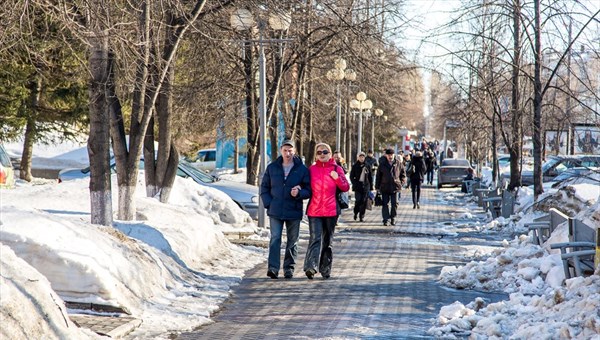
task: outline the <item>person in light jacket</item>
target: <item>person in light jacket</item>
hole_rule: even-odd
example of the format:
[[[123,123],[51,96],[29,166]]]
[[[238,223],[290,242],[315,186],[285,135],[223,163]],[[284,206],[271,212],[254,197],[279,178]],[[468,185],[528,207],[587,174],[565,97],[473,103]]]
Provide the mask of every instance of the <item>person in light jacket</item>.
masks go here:
[[[304,271],[309,280],[319,271],[324,279],[328,279],[331,275],[333,251],[332,246],[333,236],[338,217],[342,213],[337,201],[337,191],[347,192],[350,187],[344,173],[344,169],[335,163],[330,145],[323,143],[318,143],[315,148],[316,161],[309,168],[312,195],[308,203],[307,212],[309,223],[310,238],[304,265]]]
[[[284,224],[287,238],[283,267],[285,278],[293,278],[298,250],[299,231],[303,213],[303,200],[311,196],[310,177],[308,170],[300,158],[296,157],[294,143],[290,140],[284,140],[280,148],[281,156],[268,165],[262,179],[260,190],[260,195],[269,217],[271,238],[270,237],[267,276],[277,280],[280,267],[281,247],[281,242]]]

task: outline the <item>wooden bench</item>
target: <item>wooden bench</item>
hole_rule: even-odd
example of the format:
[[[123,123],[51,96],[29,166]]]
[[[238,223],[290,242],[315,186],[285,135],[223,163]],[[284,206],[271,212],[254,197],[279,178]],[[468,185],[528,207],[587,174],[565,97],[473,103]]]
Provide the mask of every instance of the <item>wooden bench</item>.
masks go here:
[[[561,224],[571,219],[566,215],[557,209],[551,208],[548,213],[548,214],[533,221],[524,225],[532,232],[532,240],[534,244],[541,245],[548,239],[556,227]]]
[[[465,185],[467,193],[473,195],[474,193],[474,188],[480,188],[480,180],[475,180],[475,179],[473,180],[463,180],[463,182]]]
[[[508,190],[504,190],[502,194],[502,200],[500,212],[500,215],[505,218],[509,218],[513,215],[514,211],[514,207],[516,203],[516,193],[512,193],[512,192]]]
[[[499,217],[501,212],[502,198],[502,190],[498,188],[491,190],[483,194],[486,196],[482,199],[483,201],[483,206],[484,211],[490,211],[493,218]]]
[[[551,249],[560,249],[565,277],[567,279],[578,276],[593,274],[600,261],[600,231],[579,220],[571,220],[574,222],[569,225],[569,242],[551,244]]]
[[[492,191],[491,189],[483,187],[479,187],[479,188],[473,188],[475,196],[477,196],[478,200],[478,205],[481,207],[485,206],[484,205],[483,199],[486,198],[489,192]]]

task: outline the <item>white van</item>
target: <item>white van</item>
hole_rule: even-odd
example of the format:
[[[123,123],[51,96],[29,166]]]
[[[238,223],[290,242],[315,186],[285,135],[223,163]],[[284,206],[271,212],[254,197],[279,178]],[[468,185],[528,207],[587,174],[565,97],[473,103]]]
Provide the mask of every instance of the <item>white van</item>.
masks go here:
[[[209,172],[214,170],[216,166],[216,149],[212,148],[213,149],[204,149],[200,150],[193,156],[186,159],[190,165],[199,170]]]

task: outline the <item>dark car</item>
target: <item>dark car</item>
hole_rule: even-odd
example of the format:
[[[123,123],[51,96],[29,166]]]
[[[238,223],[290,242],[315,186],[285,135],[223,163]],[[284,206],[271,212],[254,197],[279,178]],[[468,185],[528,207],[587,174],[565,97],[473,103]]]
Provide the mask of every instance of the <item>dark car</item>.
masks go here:
[[[561,155],[559,156],[554,156],[545,162],[542,166],[542,182],[548,182],[553,181],[556,177],[569,169],[576,168],[593,168],[600,167],[600,155]],[[523,186],[529,186],[534,184],[533,175],[533,171],[522,171],[521,176]],[[503,174],[503,181],[510,181],[510,173],[506,174]]]
[[[467,159],[443,159],[437,173],[438,184],[437,185],[438,189],[445,185],[462,185],[462,180],[466,177],[468,173],[468,169],[472,169],[471,165]]]

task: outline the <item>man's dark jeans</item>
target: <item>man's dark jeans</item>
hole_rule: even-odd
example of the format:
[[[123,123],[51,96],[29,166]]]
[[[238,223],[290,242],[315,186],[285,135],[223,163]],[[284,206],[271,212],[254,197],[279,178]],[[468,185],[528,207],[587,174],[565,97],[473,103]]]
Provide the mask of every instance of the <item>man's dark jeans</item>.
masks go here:
[[[390,194],[382,192],[382,217],[384,222],[385,222],[396,217],[396,210],[397,206],[398,194],[394,193]]]
[[[283,268],[284,272],[294,272],[298,250],[299,230],[301,220],[281,220],[276,218],[270,217],[270,227],[271,237],[269,245],[268,270],[277,274],[280,268],[281,246],[281,242],[284,224],[285,223],[287,239]]]

